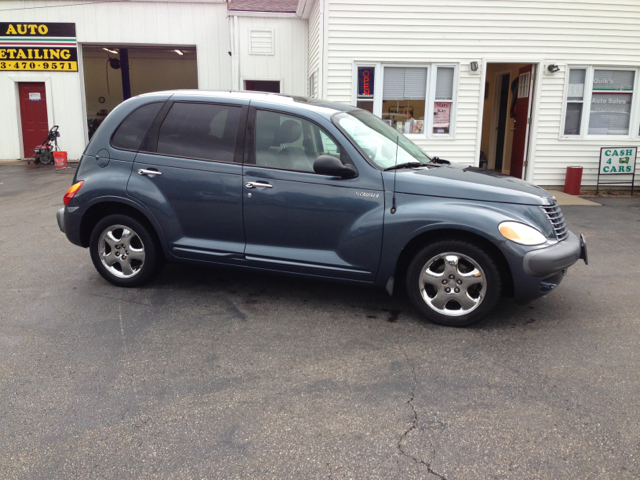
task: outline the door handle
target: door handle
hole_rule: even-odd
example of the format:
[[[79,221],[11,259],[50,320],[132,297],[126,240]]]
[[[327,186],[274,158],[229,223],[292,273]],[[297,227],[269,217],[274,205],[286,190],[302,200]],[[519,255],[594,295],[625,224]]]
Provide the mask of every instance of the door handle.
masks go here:
[[[162,175],[162,173],[156,170],[144,169],[138,169],[137,173],[140,175],[148,175],[152,176],[157,175]]]
[[[270,184],[266,182],[247,182],[246,184],[245,182],[245,187],[249,189],[258,188],[273,188],[273,185]]]
[[[509,129],[512,131],[516,131],[516,128],[511,128],[513,129]]]

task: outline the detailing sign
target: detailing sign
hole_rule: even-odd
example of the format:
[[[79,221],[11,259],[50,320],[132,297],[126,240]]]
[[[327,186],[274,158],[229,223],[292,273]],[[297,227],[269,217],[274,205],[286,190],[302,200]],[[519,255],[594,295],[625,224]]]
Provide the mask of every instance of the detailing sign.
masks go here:
[[[637,152],[637,147],[625,147],[621,148],[611,147],[602,147],[601,149],[599,175],[624,174],[630,175],[635,173],[635,167]]]
[[[0,22],[0,71],[78,71],[78,62],[75,23],[12,23]]]

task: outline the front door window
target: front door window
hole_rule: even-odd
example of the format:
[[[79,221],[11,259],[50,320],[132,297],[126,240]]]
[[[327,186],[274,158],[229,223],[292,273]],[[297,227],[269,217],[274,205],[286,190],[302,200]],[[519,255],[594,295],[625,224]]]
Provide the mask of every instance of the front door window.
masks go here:
[[[255,162],[257,166],[269,167],[304,172],[313,172],[313,163],[320,155],[327,154],[341,158],[341,150],[337,143],[317,125],[302,118],[275,112],[258,110],[256,116]]]

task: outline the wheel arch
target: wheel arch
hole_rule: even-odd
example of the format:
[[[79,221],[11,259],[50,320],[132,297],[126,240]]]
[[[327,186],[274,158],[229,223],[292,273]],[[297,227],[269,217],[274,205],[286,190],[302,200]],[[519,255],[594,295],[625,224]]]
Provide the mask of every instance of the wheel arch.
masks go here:
[[[166,256],[165,245],[161,231],[155,221],[137,205],[131,203],[113,199],[104,199],[93,204],[84,212],[80,226],[80,240],[84,248],[88,247],[90,242],[91,233],[96,224],[103,218],[112,214],[117,214],[128,215],[140,222],[148,228],[150,233],[154,236],[160,251]]]
[[[395,281],[394,290],[397,290],[399,285],[404,283],[409,265],[417,252],[429,244],[443,240],[460,240],[470,242],[487,251],[496,260],[503,282],[503,295],[509,296],[513,296],[514,290],[513,276],[507,260],[502,251],[489,239],[479,234],[465,230],[450,228],[423,231],[415,236],[405,245],[400,254],[396,263],[394,275]]]

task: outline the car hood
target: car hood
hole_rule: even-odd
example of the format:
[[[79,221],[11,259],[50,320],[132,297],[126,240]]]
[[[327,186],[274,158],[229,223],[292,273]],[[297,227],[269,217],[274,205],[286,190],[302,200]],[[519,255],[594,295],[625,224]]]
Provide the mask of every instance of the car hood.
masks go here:
[[[528,205],[548,205],[554,203],[554,197],[543,189],[539,187],[519,179],[490,171],[472,167],[465,167],[454,165],[443,165],[435,167],[397,170],[396,184],[395,191],[399,193],[413,194],[472,200],[521,204]]]

